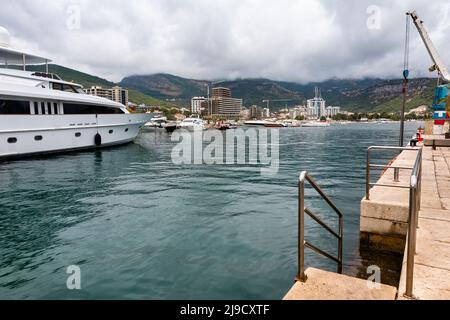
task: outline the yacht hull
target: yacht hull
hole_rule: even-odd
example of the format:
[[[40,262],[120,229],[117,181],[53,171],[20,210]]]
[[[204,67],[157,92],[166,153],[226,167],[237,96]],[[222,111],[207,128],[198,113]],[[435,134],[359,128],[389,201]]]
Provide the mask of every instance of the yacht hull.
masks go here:
[[[97,115],[0,115],[0,159],[13,158],[52,153],[73,151],[119,145],[132,142],[137,136],[144,125],[149,119],[149,115],[141,114],[117,114]],[[101,138],[101,143],[95,139],[97,132]]]

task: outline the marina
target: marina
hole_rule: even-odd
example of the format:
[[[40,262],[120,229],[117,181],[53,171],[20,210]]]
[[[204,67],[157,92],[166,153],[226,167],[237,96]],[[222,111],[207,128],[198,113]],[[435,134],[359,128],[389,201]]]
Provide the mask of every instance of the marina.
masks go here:
[[[415,10],[406,11],[405,5],[351,5],[351,10],[318,0],[312,4],[268,3],[256,6],[253,2],[187,5],[136,2],[127,7],[90,5],[76,0],[74,5],[60,4],[51,10],[30,4],[12,4],[6,8],[45,19],[48,33],[38,38],[22,20],[1,16],[8,29],[0,25],[0,300],[183,300],[167,317],[227,317],[273,316],[275,311],[271,303],[210,305],[212,300],[271,300],[286,306],[296,300],[296,306],[310,300],[376,300],[391,301],[450,300],[450,74],[429,34],[445,45],[445,28],[435,22],[426,24]],[[426,5],[417,5],[422,18],[445,21]],[[432,77],[423,73],[424,56],[416,51],[420,43],[430,58]],[[406,29],[398,28],[398,13],[405,13]],[[273,25],[262,19],[268,12],[273,13]],[[300,26],[297,17],[307,13]],[[404,31],[404,44],[397,43]],[[411,38],[411,28],[419,34]]]

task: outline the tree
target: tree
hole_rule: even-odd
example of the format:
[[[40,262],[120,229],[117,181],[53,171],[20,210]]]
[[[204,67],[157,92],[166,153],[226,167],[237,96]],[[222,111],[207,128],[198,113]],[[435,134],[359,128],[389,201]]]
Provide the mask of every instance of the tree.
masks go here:
[[[302,115],[300,115],[296,117],[295,120],[300,121],[306,120],[304,119],[306,118]]]

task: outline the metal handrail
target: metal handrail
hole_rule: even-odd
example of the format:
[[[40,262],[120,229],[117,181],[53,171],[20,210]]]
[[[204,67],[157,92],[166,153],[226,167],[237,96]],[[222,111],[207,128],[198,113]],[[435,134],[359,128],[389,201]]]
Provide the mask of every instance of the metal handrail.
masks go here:
[[[421,195],[422,173],[422,149],[420,149],[414,165],[413,173],[412,173],[410,181],[409,210],[409,225],[407,245],[408,245],[407,254],[407,262],[406,287],[405,296],[409,298],[414,298],[413,290],[414,270],[414,263],[417,247],[417,231],[419,223],[419,213],[421,206]]]
[[[366,181],[366,200],[370,200],[370,186],[379,186],[397,188],[409,188],[409,185],[388,184],[370,183],[371,177],[371,169],[381,169],[379,168],[387,169],[394,169],[394,179],[397,183],[399,180],[399,173],[401,169],[406,170],[411,170],[414,168],[399,166],[389,166],[391,165],[384,166],[376,164],[371,164],[371,157],[372,151],[376,150],[403,151],[417,151],[422,148],[405,147],[383,146],[372,146],[367,149]]]
[[[299,219],[298,225],[299,231],[298,244],[299,248],[298,253],[298,274],[296,280],[304,282],[308,279],[305,273],[304,254],[304,249],[306,247],[323,256],[332,260],[338,264],[338,273],[342,273],[343,267],[343,215],[341,212],[326,194],[322,190],[319,186],[306,171],[300,173],[298,191],[299,202],[298,211]],[[339,240],[338,248],[338,256],[337,258],[329,254],[315,246],[305,240],[304,218],[305,212],[309,216],[322,227]],[[334,211],[339,216],[339,231],[336,232],[312,212],[307,208],[305,208],[305,182],[308,182]]]
[[[407,246],[407,259],[406,284],[405,297],[414,298],[413,290],[414,270],[414,265],[417,243],[417,231],[419,219],[419,211],[421,207],[422,168],[423,148],[398,147],[378,146],[374,146],[369,148],[368,149],[366,175],[366,199],[370,201],[370,186],[380,186],[398,188],[407,188],[410,190],[409,197],[409,220]],[[403,169],[412,170],[409,186],[399,185],[394,185],[375,183],[370,183],[370,173],[373,166],[371,163],[371,150],[388,150],[411,151],[417,151],[417,156],[413,168],[408,168],[390,167],[396,170]],[[399,173],[398,170],[393,177],[398,182]]]

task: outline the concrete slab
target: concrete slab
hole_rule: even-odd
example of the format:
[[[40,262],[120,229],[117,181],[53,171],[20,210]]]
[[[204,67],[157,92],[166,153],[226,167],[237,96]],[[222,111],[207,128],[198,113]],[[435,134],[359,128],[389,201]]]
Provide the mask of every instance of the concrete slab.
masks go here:
[[[419,228],[417,231],[417,250],[414,261],[413,291],[415,298],[419,299],[436,300],[450,300],[450,197],[448,197],[448,193],[450,186],[449,180],[450,172],[449,166],[450,160],[450,149],[438,148],[434,151],[429,148],[424,148],[424,159],[430,158],[430,154],[436,163],[432,170],[424,170],[423,175],[423,181],[435,180],[438,188],[437,192],[422,192],[422,208],[419,214]],[[405,291],[406,283],[407,248],[405,252],[399,287],[399,294],[398,299],[405,299],[403,295]]]
[[[425,219],[429,219],[440,220],[450,221],[450,213],[448,210],[436,209],[432,209],[426,208],[428,209],[423,209],[420,213],[420,217]]]
[[[406,236],[408,227],[408,223],[394,220],[380,219],[373,218],[362,216],[361,215],[360,226],[362,232],[371,233],[380,235],[391,236]]]
[[[414,271],[414,279],[413,292],[416,299],[423,300],[450,300],[450,271],[426,266],[419,264],[415,264]],[[405,287],[405,276],[406,272],[402,272],[402,277],[400,281],[398,300],[402,300],[407,299],[404,297]]]
[[[393,300],[396,298],[397,288],[381,284],[379,288],[370,288],[368,281],[334,273],[311,268],[305,270],[308,277],[307,282],[297,282],[284,298],[284,300]]]
[[[440,242],[446,242],[450,244],[450,221],[435,220],[419,218],[419,228],[417,234],[418,242],[425,240],[432,240]],[[448,264],[450,267],[450,259]]]
[[[363,199],[361,203],[361,208],[362,216],[369,218],[373,218],[387,220],[406,222],[408,221],[408,216],[409,206],[405,202],[395,201],[389,198],[388,194],[384,194],[385,200],[382,199],[382,197],[377,197],[377,199],[367,200]]]
[[[450,263],[449,265],[450,257],[450,243],[442,242],[431,240],[425,239],[421,239],[421,241],[417,243],[417,254],[415,258],[415,263],[430,267],[442,269],[450,271]]]

